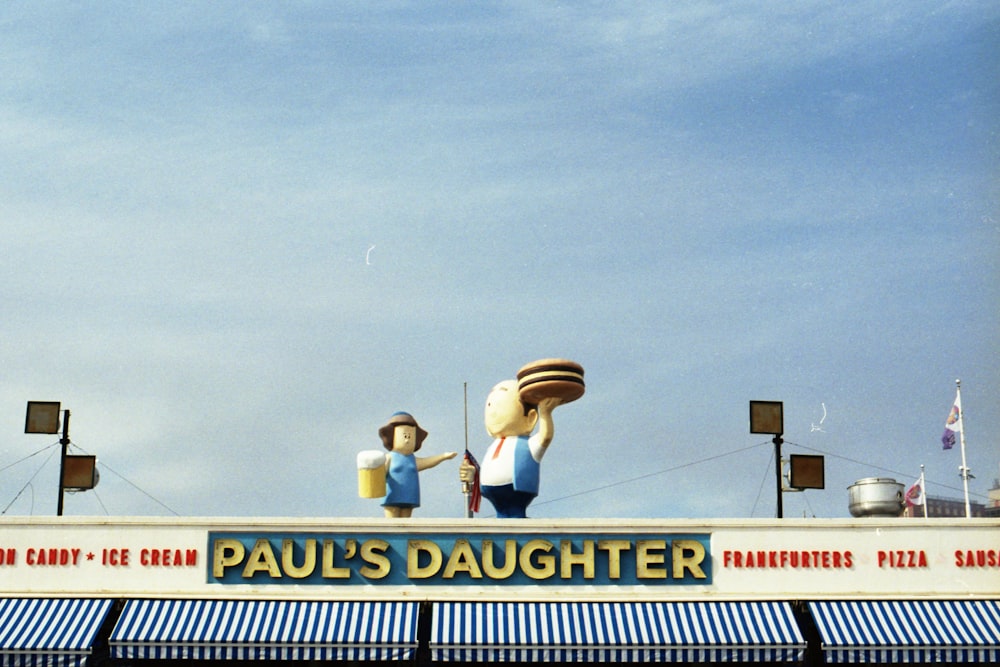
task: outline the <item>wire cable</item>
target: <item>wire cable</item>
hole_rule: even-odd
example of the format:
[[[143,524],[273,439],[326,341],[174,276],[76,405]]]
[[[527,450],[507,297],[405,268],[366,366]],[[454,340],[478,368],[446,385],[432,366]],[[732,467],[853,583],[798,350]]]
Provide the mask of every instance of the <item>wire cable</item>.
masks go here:
[[[758,494],[752,507],[750,514],[751,517],[753,517],[759,503],[770,472],[773,471],[774,465],[773,467],[774,450],[772,449],[758,490]]]
[[[151,500],[165,509],[175,516],[180,516],[180,514],[164,503],[128,479],[123,475],[112,468],[107,464],[105,460],[100,459],[100,467],[112,473],[117,477]],[[69,443],[76,449],[86,454],[91,454],[74,442]],[[102,502],[98,498],[98,502],[104,507]]]
[[[758,444],[723,453],[695,461],[682,464],[661,470],[648,473],[632,478],[611,483],[546,501],[533,503],[533,506],[539,506],[557,502],[609,489],[667,473],[672,472],[715,460],[750,450],[770,443],[758,443]]]
[[[52,450],[49,455],[39,468],[35,472],[32,476],[11,501],[3,510],[0,515],[4,515],[19,498],[28,487],[32,487],[32,500],[33,498],[33,488],[32,483],[37,476],[49,461],[55,453],[55,448],[50,447]],[[33,499],[32,501],[32,512],[33,510]]]
[[[60,444],[58,441],[40,449],[33,453],[0,469],[0,473],[1,473],[12,467],[33,457],[47,450],[48,449]]]
[[[904,479],[908,479],[910,474],[878,466],[874,466],[869,463],[811,447],[792,442],[785,440],[786,443],[814,452],[853,463],[859,465],[890,473]],[[961,493],[963,489],[959,487],[955,487],[935,481],[934,483],[944,488]],[[989,498],[985,494],[970,492],[970,496],[977,496],[984,499]]]
[[[92,492],[94,497],[97,501],[103,511],[105,516],[110,516],[108,511],[100,497],[96,492],[96,489],[89,490]]]

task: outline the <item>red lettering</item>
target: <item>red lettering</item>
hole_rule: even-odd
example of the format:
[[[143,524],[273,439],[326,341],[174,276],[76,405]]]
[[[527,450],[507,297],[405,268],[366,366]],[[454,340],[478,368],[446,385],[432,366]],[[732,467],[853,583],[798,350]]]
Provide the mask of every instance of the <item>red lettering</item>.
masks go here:
[[[140,553],[140,564],[146,567],[172,567],[197,566],[197,549],[188,549],[185,551],[178,549],[157,549],[143,548]]]
[[[12,565],[16,564],[16,549],[12,548],[5,549],[7,550],[0,549],[0,565]]]
[[[955,566],[969,568],[976,567],[996,567],[1000,562],[1000,551],[991,549],[987,550],[977,550],[955,551]]]
[[[27,549],[25,563],[30,566],[65,566],[78,564],[81,550],[77,548],[31,548]],[[6,551],[0,550],[0,564],[14,564],[16,557],[16,549],[7,549]]]
[[[849,551],[823,550],[785,550],[755,551],[725,550],[722,557],[724,567],[741,568],[809,568],[844,569],[853,567],[853,554]],[[926,554],[918,551],[907,552],[901,551],[876,551],[878,567],[926,567]],[[195,565],[198,551],[191,548],[187,555],[187,565]],[[179,565],[182,556],[179,550],[173,555],[173,565]],[[956,551],[956,558],[961,560],[961,554]],[[907,559],[913,560],[913,564],[907,564]]]
[[[896,569],[903,568],[916,568],[928,566],[926,552],[922,550],[897,550],[893,551],[877,551],[877,562],[879,567],[887,567]],[[847,552],[848,560],[847,567],[850,567],[850,552]],[[960,552],[955,552],[958,559],[962,558]]]
[[[116,567],[129,565],[129,560],[130,554],[129,549],[106,548],[102,550],[102,564]]]

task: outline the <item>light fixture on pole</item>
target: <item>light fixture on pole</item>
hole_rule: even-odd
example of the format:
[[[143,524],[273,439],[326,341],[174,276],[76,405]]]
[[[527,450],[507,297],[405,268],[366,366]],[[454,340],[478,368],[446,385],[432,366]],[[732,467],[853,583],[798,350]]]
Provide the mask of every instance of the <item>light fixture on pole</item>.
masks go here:
[[[813,455],[791,454],[789,458],[789,485],[793,491],[801,491],[808,489],[825,489],[824,457],[820,455]]]
[[[45,401],[28,401],[25,428],[25,433],[58,434],[60,424],[60,403]]]
[[[62,433],[60,440],[61,449],[57,516],[63,516],[64,490],[80,491],[94,488],[99,480],[99,475],[96,468],[96,456],[68,456],[70,411],[66,408],[63,412]],[[61,402],[41,401],[28,401],[27,406],[25,428],[25,433],[59,434]]]
[[[782,472],[781,449],[783,430],[783,403],[779,401],[750,401],[750,434],[766,434],[774,436],[772,440],[775,446],[776,486],[777,491],[776,508],[776,518],[783,519],[782,490]]]

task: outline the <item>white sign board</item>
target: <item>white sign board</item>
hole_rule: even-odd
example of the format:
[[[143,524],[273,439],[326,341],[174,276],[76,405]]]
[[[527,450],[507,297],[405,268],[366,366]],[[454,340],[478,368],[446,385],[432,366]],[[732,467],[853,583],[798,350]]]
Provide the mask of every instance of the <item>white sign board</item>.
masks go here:
[[[1000,521],[990,519],[744,520],[739,521],[571,520],[493,520],[109,519],[30,519],[0,520],[0,597],[39,596],[330,599],[522,600],[567,599],[600,600],[727,600],[782,599],[1000,598]]]

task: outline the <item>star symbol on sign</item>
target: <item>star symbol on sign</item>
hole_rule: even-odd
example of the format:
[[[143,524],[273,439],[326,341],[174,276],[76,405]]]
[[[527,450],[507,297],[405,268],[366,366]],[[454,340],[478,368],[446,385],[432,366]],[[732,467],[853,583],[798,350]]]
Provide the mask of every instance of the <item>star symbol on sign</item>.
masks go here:
[[[94,559],[95,555],[93,552],[89,552],[86,556],[87,560],[89,561]]]

